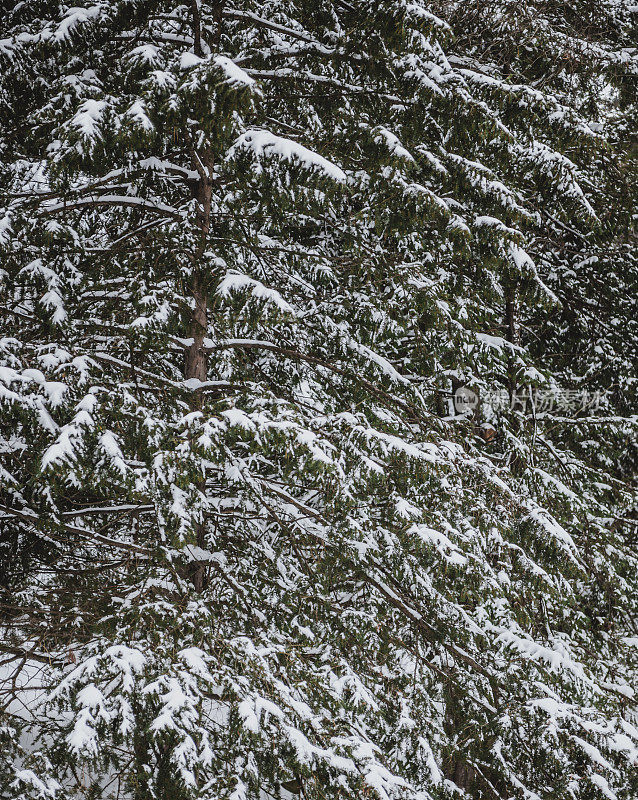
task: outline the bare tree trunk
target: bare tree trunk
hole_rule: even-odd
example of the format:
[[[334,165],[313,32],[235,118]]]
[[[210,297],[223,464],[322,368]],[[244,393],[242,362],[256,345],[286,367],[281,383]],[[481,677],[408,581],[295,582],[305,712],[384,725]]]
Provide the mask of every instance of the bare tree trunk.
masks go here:
[[[445,777],[471,796],[475,787],[476,777],[476,772],[465,757],[462,747],[458,747],[458,733],[464,726],[463,714],[460,713],[458,692],[452,680],[447,683],[445,690],[446,700],[445,707],[444,728],[450,740],[455,742],[458,749],[449,752],[443,760],[442,766]],[[453,678],[455,670],[447,665],[444,670]]]
[[[184,378],[191,383],[191,395],[190,406],[193,411],[201,411],[203,404],[203,391],[201,386],[208,378],[208,356],[203,344],[207,334],[211,279],[203,260],[211,225],[212,191],[212,184],[214,160],[212,153],[209,149],[198,150],[190,140],[191,167],[198,173],[199,178],[194,189],[194,195],[197,202],[196,222],[200,232],[199,243],[194,254],[193,267],[189,288],[192,301],[192,305],[187,334],[191,342],[186,352],[184,366]],[[200,13],[198,0],[191,0],[194,49],[195,55],[203,56]],[[189,574],[197,593],[205,587],[206,569],[203,564],[195,564]],[[196,540],[199,547],[205,547],[205,523],[201,519],[195,526]],[[197,482],[197,487],[202,493],[205,489],[206,477],[203,473]]]
[[[512,345],[517,346],[519,342],[518,308],[517,293],[517,283],[514,279],[505,284],[505,312],[506,338]],[[515,353],[511,351],[508,355],[508,390],[511,410],[525,413],[527,400],[517,382],[517,374]],[[525,470],[527,465],[526,461],[519,453],[511,452],[508,457],[508,465],[514,475],[520,475]],[[512,420],[513,431],[519,431],[522,426],[522,421],[515,416]]]
[[[516,292],[517,287],[515,281],[511,281],[506,284],[505,289],[505,314],[506,336],[507,340],[513,345],[517,345],[519,337],[518,334]],[[514,408],[517,398],[517,384],[513,353],[508,354],[508,389],[511,407]]]
[[[185,354],[184,379],[191,382],[190,408],[194,411],[202,411],[204,393],[201,385],[208,379],[208,355],[203,343],[208,331],[211,289],[214,279],[204,261],[212,221],[211,217],[214,157],[211,148],[197,148],[187,131],[185,137],[189,144],[192,168],[199,176],[192,192],[197,202],[196,223],[200,232],[199,243],[194,254],[193,269],[189,286],[192,303],[187,335],[191,342]],[[200,0],[191,0],[193,47],[195,54],[201,57],[209,46],[202,34]],[[194,564],[189,576],[197,593],[205,589],[207,569],[203,564]],[[202,520],[195,525],[196,540],[199,547],[205,548],[206,523]],[[218,2],[213,5],[217,30],[215,39],[220,40],[222,19],[221,14],[223,3]],[[196,483],[199,492],[205,492],[206,477],[203,473]]]
[[[201,24],[199,4],[200,0],[191,0],[193,40],[193,48],[196,56],[202,57],[203,53],[201,43]]]
[[[200,174],[196,189],[197,211],[197,224],[200,230],[200,241],[193,258],[193,269],[189,287],[193,304],[188,325],[188,336],[191,342],[185,354],[184,379],[191,382],[190,408],[194,411],[201,411],[203,403],[203,390],[201,385],[208,379],[208,356],[204,346],[204,339],[207,335],[211,276],[207,275],[206,265],[202,263],[211,223],[212,174],[213,160],[210,152],[200,153],[191,147],[192,167]],[[196,591],[200,592],[204,588],[206,571],[204,565],[196,564],[193,569],[190,576]],[[205,524],[201,520],[196,526],[197,545],[202,548],[205,544]],[[205,487],[205,475],[201,475],[196,487],[203,492]]]
[[[208,294],[205,279],[199,267],[195,267],[190,286],[190,292],[194,301],[194,305],[188,327],[188,336],[193,342],[187,349],[185,357],[184,376],[186,380],[190,380],[193,387],[191,406],[193,410],[201,410],[202,402],[202,391],[198,390],[195,381],[203,383],[207,380],[208,363],[206,351],[203,346],[203,342],[206,335],[208,320]]]

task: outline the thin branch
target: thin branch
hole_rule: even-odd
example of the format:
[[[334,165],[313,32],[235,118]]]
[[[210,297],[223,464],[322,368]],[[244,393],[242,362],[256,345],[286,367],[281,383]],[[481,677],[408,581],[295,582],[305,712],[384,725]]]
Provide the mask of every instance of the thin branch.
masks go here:
[[[153,553],[150,549],[133,543],[116,540],[93,531],[66,523],[60,523],[56,521],[51,517],[48,521],[57,529],[69,533],[75,534],[92,541],[97,541],[101,543],[117,549],[121,549],[149,556]],[[27,512],[12,508],[0,503],[0,511],[4,511],[3,518],[17,518],[28,522],[40,529],[44,523],[43,518],[32,512]],[[46,530],[42,532],[47,534]]]
[[[301,33],[292,29],[265,19],[251,12],[234,10],[225,10],[221,12],[224,18],[238,20],[247,20],[258,26],[304,42],[310,44],[321,45],[307,34]]]
[[[184,221],[184,214],[179,212],[175,208],[161,204],[154,204],[141,198],[112,195],[107,195],[97,198],[83,198],[67,203],[65,202],[39,209],[41,214],[51,214],[74,210],[78,208],[90,206],[105,206],[125,208],[129,207],[156,213],[168,218],[172,218],[180,221]]]

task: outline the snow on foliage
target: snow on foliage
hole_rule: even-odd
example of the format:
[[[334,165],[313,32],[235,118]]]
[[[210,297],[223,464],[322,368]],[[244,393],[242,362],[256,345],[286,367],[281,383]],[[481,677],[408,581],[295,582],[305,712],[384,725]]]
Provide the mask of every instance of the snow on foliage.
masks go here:
[[[638,790],[635,605],[636,585],[634,461],[635,260],[632,241],[636,53],[629,6],[616,0],[566,2],[456,1],[172,3],[113,0],[82,8],[43,0],[7,11],[0,43],[0,307],[0,586],[0,795],[4,798],[174,800],[377,797],[381,800],[634,799]],[[453,400],[457,389],[471,390],[477,403],[461,414]],[[573,406],[581,392],[599,395],[597,408]]]
[[[322,173],[334,180],[340,182],[346,182],[346,175],[339,167],[313,151],[296,142],[264,130],[249,130],[238,138],[229,152],[229,158],[238,150],[245,149],[251,150],[256,156],[273,155],[285,160],[299,163],[302,167]]]

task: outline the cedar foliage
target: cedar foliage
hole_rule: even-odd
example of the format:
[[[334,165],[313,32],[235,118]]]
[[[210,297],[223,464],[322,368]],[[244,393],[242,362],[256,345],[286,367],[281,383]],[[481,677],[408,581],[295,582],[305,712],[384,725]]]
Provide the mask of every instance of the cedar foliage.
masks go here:
[[[0,399],[3,659],[0,791],[5,798],[231,799],[300,795],[306,798],[633,798],[637,790],[635,498],[631,367],[637,341],[631,293],[635,274],[635,46],[631,5],[624,2],[417,2],[356,0],[174,3],[169,0],[110,0],[82,8],[40,0],[10,8],[0,41],[1,279]],[[562,410],[564,391],[606,392],[598,409]],[[460,386],[482,398],[471,414],[453,414],[447,399]],[[500,408],[489,397],[502,389],[509,401]],[[536,400],[550,395],[557,407],[543,409]]]

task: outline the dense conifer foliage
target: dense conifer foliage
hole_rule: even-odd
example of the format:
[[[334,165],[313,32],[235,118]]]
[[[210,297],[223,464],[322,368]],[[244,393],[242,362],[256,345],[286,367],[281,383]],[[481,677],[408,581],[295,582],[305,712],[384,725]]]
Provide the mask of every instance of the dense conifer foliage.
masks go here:
[[[12,4],[2,23],[0,46],[0,309],[0,577],[0,798],[117,798],[155,800],[303,798],[557,798],[632,800],[638,791],[635,456],[636,260],[635,82],[638,71],[634,5],[627,2],[331,0],[197,1],[107,0],[82,5],[37,0]]]

